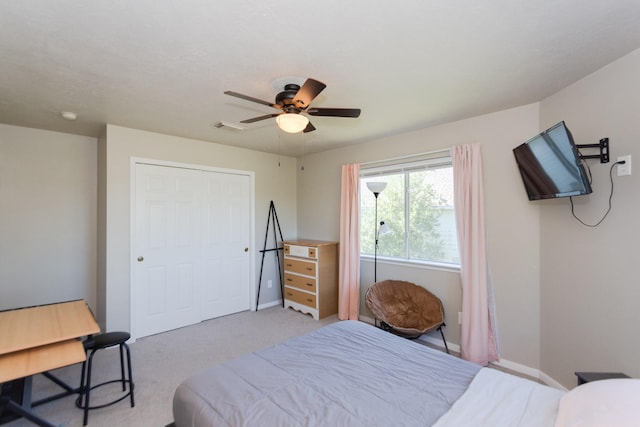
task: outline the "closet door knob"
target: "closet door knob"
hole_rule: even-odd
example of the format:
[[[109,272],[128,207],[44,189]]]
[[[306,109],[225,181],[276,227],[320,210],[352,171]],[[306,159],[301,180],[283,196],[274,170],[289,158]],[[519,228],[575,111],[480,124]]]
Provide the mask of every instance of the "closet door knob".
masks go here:
[[[137,258],[138,263],[139,262],[140,262],[144,261],[144,257],[140,256]]]

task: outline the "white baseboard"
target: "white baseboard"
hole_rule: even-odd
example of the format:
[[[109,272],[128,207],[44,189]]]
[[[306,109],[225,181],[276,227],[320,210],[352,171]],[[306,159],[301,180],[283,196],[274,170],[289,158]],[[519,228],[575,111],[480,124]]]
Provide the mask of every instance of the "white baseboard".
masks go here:
[[[375,325],[375,320],[369,317],[364,316],[360,315],[359,316],[358,320],[362,321],[363,322],[368,323],[372,325]]]
[[[560,390],[567,391],[568,391],[568,389],[554,379],[548,375],[541,371],[539,371],[539,379],[545,384]]]
[[[501,359],[497,362],[492,362],[492,364],[536,379],[549,386],[562,390],[567,391],[567,388],[562,385],[554,379],[548,375],[538,369],[533,368],[504,359]]]
[[[420,337],[419,340],[428,342],[428,343],[441,349],[444,351],[445,349],[443,342],[441,337],[435,335],[435,332],[434,335]],[[447,346],[451,352],[460,354],[460,349],[459,345],[447,341]],[[446,339],[446,333],[445,336]]]
[[[540,379],[540,370],[533,368],[504,359],[500,359],[499,361],[495,362],[491,362],[491,364],[502,368],[522,374],[536,379]]]
[[[497,362],[492,362],[493,365],[521,374],[539,380],[545,384],[558,389],[567,391],[567,389],[554,379],[538,369],[533,368],[504,359],[501,359]],[[444,350],[444,346],[440,337],[432,336],[427,336],[419,338],[419,339]],[[450,351],[460,354],[460,346],[457,344],[451,343],[447,341],[447,345]],[[366,316],[360,316],[359,320],[370,324],[375,325],[375,320]]]
[[[266,303],[260,304],[257,309],[258,310],[264,309],[276,306],[282,306],[282,299],[280,299]]]
[[[418,340],[425,341],[443,350],[446,350],[443,343],[441,337],[433,335],[435,336],[426,336],[418,338]],[[459,345],[452,343],[447,341],[447,345],[450,351],[459,353],[460,349]],[[359,320],[370,324],[375,325],[375,319],[365,316],[359,316]]]

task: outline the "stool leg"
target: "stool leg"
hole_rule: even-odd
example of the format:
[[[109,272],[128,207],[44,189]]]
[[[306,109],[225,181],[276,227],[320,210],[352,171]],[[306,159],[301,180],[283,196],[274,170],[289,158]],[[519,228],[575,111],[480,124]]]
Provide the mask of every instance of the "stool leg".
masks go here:
[[[87,364],[86,360],[82,362],[82,364],[81,379],[79,389],[79,395],[77,400],[77,404],[81,407],[84,405],[82,403],[84,395],[85,379],[85,373]]]
[[[126,391],[125,371],[123,353],[123,345],[125,344],[120,344],[119,347],[120,357],[121,377],[122,387],[122,391]]]
[[[127,344],[123,342],[123,345],[125,348],[127,355],[127,361],[128,375],[129,385],[130,397],[131,407],[135,407],[134,394],[134,383],[132,373],[130,350]]]
[[[88,422],[88,415],[90,403],[91,378],[92,368],[92,362],[94,354],[98,350],[92,350],[89,357],[87,365],[86,383],[84,392],[86,393],[85,397],[84,412],[83,422],[83,426],[86,426]]]

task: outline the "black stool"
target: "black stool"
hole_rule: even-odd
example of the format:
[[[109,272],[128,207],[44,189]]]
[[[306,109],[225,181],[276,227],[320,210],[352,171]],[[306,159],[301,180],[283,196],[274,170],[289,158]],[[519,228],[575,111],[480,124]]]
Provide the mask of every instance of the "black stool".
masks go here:
[[[83,342],[84,348],[88,355],[87,361],[83,362],[79,395],[75,402],[76,406],[84,410],[84,418],[83,425],[86,426],[88,421],[88,410],[102,408],[119,402],[128,396],[130,397],[131,407],[135,407],[134,398],[134,384],[132,378],[130,351],[126,341],[130,338],[130,334],[126,332],[110,332],[89,337]],[[91,386],[91,377],[93,357],[96,351],[119,345],[120,356],[121,378],[119,379],[108,381],[95,385]],[[116,382],[122,382],[122,390],[125,394],[110,402],[105,404],[94,406],[90,406],[90,397],[91,391],[99,387]],[[123,349],[126,351],[128,378],[125,375],[125,369]],[[129,384],[128,392],[126,385]]]

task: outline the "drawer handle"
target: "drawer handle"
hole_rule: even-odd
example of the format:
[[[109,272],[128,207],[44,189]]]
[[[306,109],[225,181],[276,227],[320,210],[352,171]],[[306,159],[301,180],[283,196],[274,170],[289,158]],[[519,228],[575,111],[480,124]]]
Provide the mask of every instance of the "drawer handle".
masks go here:
[[[292,282],[292,279],[290,278],[285,279],[289,282]]]
[[[313,269],[309,267],[307,267],[306,270],[308,271],[312,271]]]
[[[305,299],[309,302],[313,302],[313,300],[309,298]]]
[[[289,263],[285,265],[288,267],[292,267],[292,264]]]
[[[312,287],[313,287],[313,284],[311,283],[306,283],[307,286]]]
[[[287,292],[287,296],[293,296],[293,294],[289,292]]]

